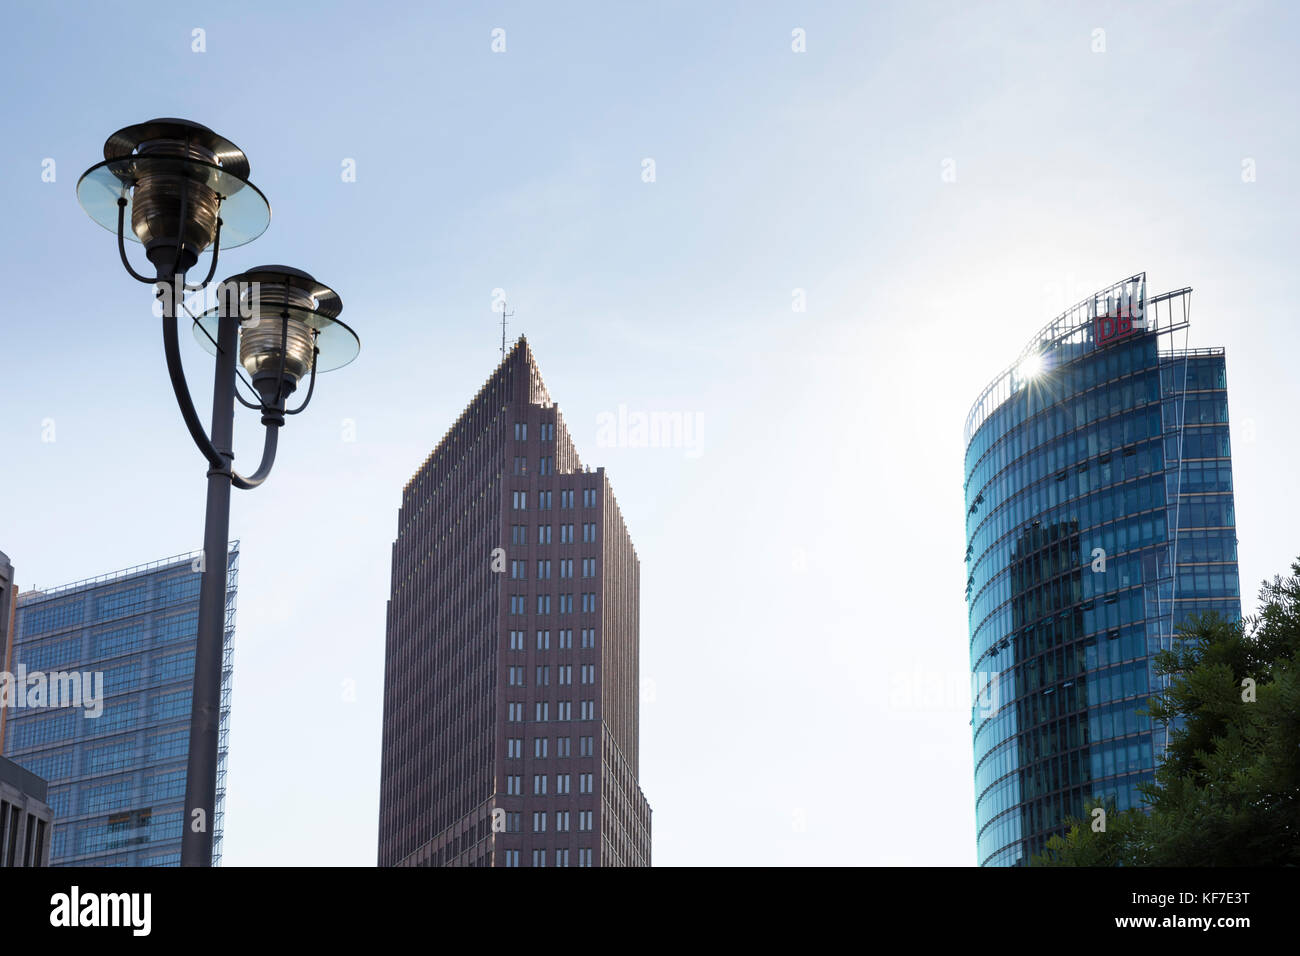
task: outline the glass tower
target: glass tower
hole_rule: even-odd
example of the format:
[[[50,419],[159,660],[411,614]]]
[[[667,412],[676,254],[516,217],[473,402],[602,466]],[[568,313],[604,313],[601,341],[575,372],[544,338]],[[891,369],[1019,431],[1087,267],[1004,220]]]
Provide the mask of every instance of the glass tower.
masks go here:
[[[95,866],[179,866],[200,584],[200,551],[49,590],[25,592],[18,596],[13,649],[14,669],[22,668],[29,680],[37,673],[49,675],[79,673],[83,688],[100,674],[100,714],[83,706],[24,706],[8,711],[5,753],[10,759],[49,782],[47,802],[55,812],[50,865]],[[228,554],[217,796],[214,818],[214,866],[220,862],[239,548],[233,541]]]
[[[966,424],[965,488],[972,713],[978,862],[982,865],[1024,865],[1093,797],[1109,800],[1120,810],[1142,805],[1137,785],[1151,779],[1166,745],[1167,729],[1139,713],[1160,687],[1152,656],[1176,639],[1178,625],[1195,612],[1214,611],[1229,619],[1240,618],[1224,351],[1186,348],[1190,288],[1146,298],[1145,274],[1138,274],[1079,303],[1044,327],[1009,368],[985,388]]]

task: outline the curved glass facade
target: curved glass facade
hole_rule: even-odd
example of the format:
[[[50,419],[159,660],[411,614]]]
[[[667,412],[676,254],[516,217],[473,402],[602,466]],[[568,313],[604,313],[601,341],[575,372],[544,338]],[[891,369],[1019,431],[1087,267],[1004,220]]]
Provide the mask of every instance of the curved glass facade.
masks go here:
[[[1194,611],[1216,610],[1226,617],[1240,617],[1223,350],[1173,349],[1169,341],[1187,326],[1188,289],[1146,302],[1144,276],[1128,280],[1134,297],[1112,309],[1119,284],[1076,306],[1041,331],[1018,362],[984,392],[970,416],[966,452],[967,562],[978,863],[982,865],[1024,865],[1093,796],[1112,800],[1120,810],[1141,804],[1136,785],[1150,779],[1165,745],[1165,729],[1138,712],[1157,689],[1151,656],[1169,644],[1181,620]]]

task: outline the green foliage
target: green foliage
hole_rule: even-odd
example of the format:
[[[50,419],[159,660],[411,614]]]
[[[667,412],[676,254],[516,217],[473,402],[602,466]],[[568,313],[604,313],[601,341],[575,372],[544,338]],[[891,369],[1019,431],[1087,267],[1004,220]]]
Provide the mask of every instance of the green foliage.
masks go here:
[[[1300,562],[1295,561],[1291,577],[1264,584],[1260,591],[1261,611],[1236,625],[1209,614],[1186,623],[1175,648],[1157,655],[1156,670],[1172,679],[1164,692],[1150,701],[1149,715],[1174,726],[1163,761],[1156,771],[1155,782],[1140,787],[1149,809],[1107,814],[1105,833],[1092,831],[1089,820],[1070,819],[1066,835],[1052,838],[1032,865],[1063,866],[1169,866],[1300,865],[1300,596]]]

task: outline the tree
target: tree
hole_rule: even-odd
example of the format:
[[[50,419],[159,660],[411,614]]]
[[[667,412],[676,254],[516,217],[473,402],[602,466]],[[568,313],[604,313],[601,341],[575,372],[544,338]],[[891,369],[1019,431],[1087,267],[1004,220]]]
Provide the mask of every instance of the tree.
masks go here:
[[[1230,623],[1215,615],[1202,615],[1180,627],[1181,642],[1156,656],[1156,671],[1172,678],[1167,688],[1150,702],[1148,714],[1172,727],[1168,749],[1152,783],[1139,786],[1148,807],[1108,815],[1105,832],[1093,832],[1089,821],[1071,818],[1066,835],[1053,837],[1032,865],[1105,866],[1236,866],[1300,865],[1300,613],[1300,562],[1297,558],[1289,578],[1278,577],[1261,587],[1259,614]]]

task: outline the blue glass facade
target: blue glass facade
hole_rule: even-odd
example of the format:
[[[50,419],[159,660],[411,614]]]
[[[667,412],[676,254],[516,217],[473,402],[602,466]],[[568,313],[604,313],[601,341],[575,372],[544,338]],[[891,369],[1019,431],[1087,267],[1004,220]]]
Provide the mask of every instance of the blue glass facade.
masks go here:
[[[1165,729],[1138,712],[1158,689],[1151,661],[1155,651],[1169,647],[1179,623],[1191,613],[1214,609],[1227,618],[1240,617],[1224,356],[1222,350],[1173,348],[1172,339],[1187,328],[1188,289],[1145,301],[1145,276],[1126,280],[1140,291],[1121,311],[1109,312],[1107,290],[1050,323],[976,405],[967,426],[966,477],[968,596],[978,862],[982,865],[1023,865],[1093,797],[1113,800],[1119,810],[1141,805],[1137,784],[1149,780],[1165,746]]]
[[[50,865],[101,866],[179,866],[200,582],[196,552],[60,588],[19,594],[14,630],[14,671],[102,673],[102,713],[93,717],[85,707],[25,707],[9,710],[4,751],[10,759],[49,782],[47,801],[54,812]],[[239,549],[232,542],[228,558],[217,798],[214,820],[214,863],[219,863],[222,837],[235,608]]]

